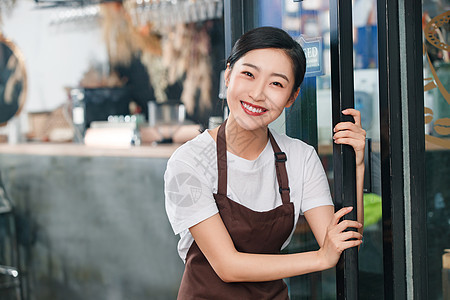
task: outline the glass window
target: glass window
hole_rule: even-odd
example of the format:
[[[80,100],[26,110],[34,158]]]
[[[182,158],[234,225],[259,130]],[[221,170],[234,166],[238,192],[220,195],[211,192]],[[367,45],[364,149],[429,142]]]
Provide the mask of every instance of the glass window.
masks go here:
[[[428,283],[429,299],[450,299],[450,191],[449,187],[450,161],[450,54],[449,50],[450,24],[450,4],[448,0],[439,1],[423,0],[423,13],[422,20],[424,35],[423,60],[424,64],[424,99],[426,154],[425,160],[426,166],[426,191],[427,211]]]
[[[259,26],[273,26],[282,28],[301,43],[307,57],[307,74],[301,89],[314,92],[302,93],[300,101],[296,101],[293,109],[305,102],[315,102],[306,108],[299,107],[302,118],[308,118],[309,122],[301,121],[303,127],[287,130],[288,135],[293,135],[311,144],[317,148],[332,189],[333,187],[332,134],[330,44],[330,21],[329,0],[321,0],[297,2],[290,0],[259,0]],[[353,8],[354,31],[355,107],[361,111],[363,126],[371,143],[373,152],[367,154],[372,166],[366,175],[369,179],[365,188],[365,225],[364,242],[359,251],[360,299],[383,299],[383,262],[381,214],[381,186],[379,152],[378,68],[376,12],[376,0],[355,0]],[[287,279],[291,299],[336,299],[336,286],[335,269],[323,272],[300,276]],[[301,217],[287,252],[315,251],[318,247],[305,219]],[[290,114],[288,109],[275,126],[275,130],[284,131],[289,123]],[[311,111],[301,111],[312,107],[317,109],[316,116],[311,117]],[[311,127],[315,127],[316,139],[311,138]]]

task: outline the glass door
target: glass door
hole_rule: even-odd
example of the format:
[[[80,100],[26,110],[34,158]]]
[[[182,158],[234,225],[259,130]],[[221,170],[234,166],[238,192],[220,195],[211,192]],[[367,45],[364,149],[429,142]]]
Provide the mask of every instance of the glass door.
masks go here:
[[[333,35],[330,19],[330,0],[321,0],[296,2],[286,0],[270,1],[258,1],[258,26],[275,26],[285,30],[302,44],[307,58],[307,74],[301,88],[301,94],[292,108],[287,110],[278,123],[273,126],[275,130],[285,131],[288,135],[301,139],[314,146],[317,150],[327,174],[333,192],[345,189],[339,186],[346,183],[340,182],[337,189],[334,174],[338,171],[333,169],[337,162],[333,160],[333,145],[332,138],[333,114],[339,114],[339,105],[332,105],[333,86],[332,49],[330,42]],[[340,59],[341,63],[355,60],[353,73],[354,81],[353,93],[354,107],[361,111],[363,128],[367,131],[368,145],[366,171],[365,202],[365,225],[364,242],[359,251],[359,271],[352,283],[359,285],[359,299],[383,299],[383,262],[381,214],[379,144],[378,81],[376,13],[374,15],[375,1],[368,1],[355,1],[353,7],[353,26],[348,34],[353,35],[353,47]],[[287,279],[291,299],[336,299],[342,290],[338,285],[345,283],[338,278],[344,274],[334,269],[323,272],[295,277]],[[298,224],[294,237],[286,251],[293,252],[316,250],[318,246],[308,226],[306,220],[302,217]],[[346,18],[352,19],[351,9],[342,12]],[[342,164],[342,158],[334,156],[334,160],[339,159]]]
[[[287,134],[305,141],[316,148],[318,152],[330,183],[330,188],[334,187],[332,131],[332,123],[331,78],[329,8],[328,1],[310,1],[298,2],[281,0],[277,1],[268,1],[259,1],[259,21],[258,26],[275,26],[285,30],[302,44],[307,58],[307,73],[301,87],[301,93],[292,107],[286,110],[279,123],[273,129],[283,131]],[[336,299],[336,271],[332,269],[321,272],[294,277],[286,279],[289,289],[291,299]],[[299,221],[293,237],[285,252],[289,253],[309,251],[318,249],[318,245],[303,215]]]
[[[333,98],[332,72],[332,65],[330,40],[333,34],[330,28],[330,0],[307,0],[300,2],[289,0],[272,0],[248,1],[230,0],[225,2],[225,26],[226,48],[230,48],[236,39],[249,29],[259,26],[272,26],[284,29],[303,46],[307,59],[307,73],[301,88],[301,92],[295,104],[284,112],[277,121],[272,124],[272,129],[302,140],[314,146],[318,152],[328,177],[332,193],[348,192],[348,188],[343,188],[343,181],[335,182],[334,174],[345,169],[341,166],[336,171],[335,164],[352,163],[349,158],[333,155],[332,131],[333,123],[337,123],[343,103],[338,98],[337,105],[332,106]],[[342,62],[350,62],[350,68],[346,65],[347,70],[354,79],[350,81],[350,89],[344,89],[349,99],[345,105],[354,106],[362,112],[362,123],[367,132],[368,142],[367,161],[365,194],[366,222],[364,243],[359,252],[359,276],[358,272],[358,252],[351,254],[354,262],[353,282],[357,293],[359,285],[360,299],[383,299],[383,260],[381,214],[379,147],[378,79],[376,43],[376,16],[374,12],[375,4],[374,0],[365,1],[357,0],[353,6],[354,17],[351,10],[341,10],[344,18],[355,19],[353,29],[351,22],[346,34],[351,38],[348,51],[340,58]],[[348,273],[345,284],[343,271],[347,267],[344,261],[340,265],[341,271],[332,270],[286,279],[290,292],[291,299],[336,299],[345,286],[349,286]],[[318,249],[315,239],[303,216],[299,221],[293,238],[286,252],[308,251]],[[356,57],[353,69],[353,57]]]
[[[427,225],[428,295],[428,299],[450,299],[450,189],[448,184],[450,171],[450,49],[450,1],[439,1],[423,0],[422,5],[422,13],[424,44],[423,46],[425,134],[426,145],[425,158],[425,177]]]
[[[318,152],[327,174],[337,207],[344,205],[342,198],[351,199],[354,192],[354,178],[349,152],[332,144],[332,126],[341,119],[341,109],[353,106],[361,111],[363,126],[367,133],[366,168],[364,194],[365,223],[364,242],[358,251],[346,251],[336,269],[287,279],[291,299],[444,299],[448,298],[449,258],[447,238],[449,232],[447,159],[448,155],[448,94],[447,87],[448,64],[449,0],[438,1],[402,0],[302,0],[225,0],[225,32],[229,46],[243,33],[256,26],[273,26],[282,28],[303,45],[307,59],[307,74],[296,103],[282,115],[272,128],[313,145]],[[301,218],[287,252],[315,250],[318,246],[305,220]],[[425,47],[422,47],[422,24],[424,31]],[[425,119],[423,113],[425,89]],[[423,275],[429,273],[429,282]]]

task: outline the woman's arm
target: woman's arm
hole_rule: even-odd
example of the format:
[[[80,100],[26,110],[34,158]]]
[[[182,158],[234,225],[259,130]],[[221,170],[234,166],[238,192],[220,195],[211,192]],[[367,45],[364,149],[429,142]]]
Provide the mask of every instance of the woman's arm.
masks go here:
[[[343,231],[350,227],[360,228],[360,224],[354,221],[340,221],[338,220],[352,209],[344,208],[336,213],[324,217],[331,217],[327,232],[324,237],[323,247],[317,251],[289,254],[270,255],[262,254],[251,254],[238,252],[235,248],[231,238],[219,214],[212,216],[189,229],[200,249],[207,259],[218,276],[225,282],[246,282],[269,281],[324,270],[335,266],[343,250],[361,245],[361,235],[353,231]]]
[[[357,209],[357,221],[364,225],[363,183],[364,185],[364,158],[365,140],[366,132],[362,129],[360,112],[354,109],[348,109],[343,111],[343,114],[353,116],[355,123],[349,122],[341,122],[336,125],[334,131],[334,142],[338,144],[346,144],[352,146],[355,152],[356,174]],[[306,219],[320,247],[322,247],[326,235],[329,222],[324,220],[331,220],[334,209],[332,206],[321,206],[310,210],[309,210],[304,213]],[[362,234],[363,232],[363,226],[357,229]]]
[[[355,123],[347,122],[339,123],[335,128],[334,138],[336,143],[347,144],[354,148],[356,156],[356,171],[357,181],[358,221],[345,220],[340,222],[341,218],[352,210],[352,208],[343,208],[333,214],[334,207],[330,206],[323,206],[308,210],[305,215],[311,227],[320,246],[319,251],[280,255],[251,254],[238,252],[235,248],[230,236],[219,214],[212,216],[189,229],[200,249],[220,278],[226,282],[250,282],[274,280],[324,270],[335,266],[342,252],[346,249],[360,245],[362,236],[359,232],[345,230],[351,227],[356,228],[362,232],[363,210],[364,151],[365,143],[365,132],[361,127],[360,116],[359,112],[353,109],[349,109],[342,112],[354,116]]]
[[[333,137],[335,143],[340,144],[346,144],[352,146],[355,152],[356,174],[357,209],[357,221],[364,225],[364,210],[363,195],[364,173],[365,168],[364,163],[364,153],[366,132],[361,126],[361,115],[359,111],[354,109],[347,109],[341,112],[345,115],[351,115],[354,119],[355,122],[342,122],[337,124],[334,129],[335,133]],[[364,228],[360,228],[360,232],[361,234]]]
[[[314,235],[316,240],[319,245],[319,248],[323,246],[328,226],[331,222],[333,218],[334,212],[334,206],[327,205],[325,206],[320,206],[306,211],[304,214],[310,228]]]

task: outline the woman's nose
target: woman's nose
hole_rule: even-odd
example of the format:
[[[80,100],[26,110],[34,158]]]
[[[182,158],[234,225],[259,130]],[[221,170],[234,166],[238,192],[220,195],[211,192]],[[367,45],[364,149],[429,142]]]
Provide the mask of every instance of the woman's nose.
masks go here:
[[[262,101],[266,99],[264,88],[264,83],[262,82],[256,82],[254,83],[256,84],[252,85],[249,95],[254,101]]]

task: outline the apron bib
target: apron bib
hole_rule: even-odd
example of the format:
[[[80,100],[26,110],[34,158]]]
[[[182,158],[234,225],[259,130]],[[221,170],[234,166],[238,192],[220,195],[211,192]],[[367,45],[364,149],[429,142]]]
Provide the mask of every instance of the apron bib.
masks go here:
[[[282,246],[292,232],[294,224],[294,207],[290,200],[288,179],[285,164],[287,157],[280,149],[270,132],[268,132],[270,141],[275,154],[276,173],[283,204],[271,210],[262,212],[254,211],[232,200],[227,197],[227,156],[225,130],[226,120],[219,129],[217,140],[218,186],[218,192],[214,196],[220,215],[231,237],[236,248],[239,252],[262,254],[279,254]],[[200,299],[216,300],[225,299],[257,299],[284,300],[289,299],[287,286],[282,279],[278,280],[262,282],[245,282],[225,283],[220,279],[194,241],[187,254],[185,268],[177,300]]]

